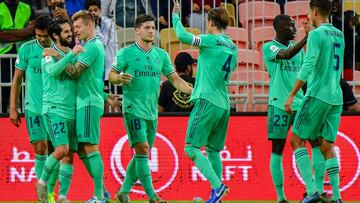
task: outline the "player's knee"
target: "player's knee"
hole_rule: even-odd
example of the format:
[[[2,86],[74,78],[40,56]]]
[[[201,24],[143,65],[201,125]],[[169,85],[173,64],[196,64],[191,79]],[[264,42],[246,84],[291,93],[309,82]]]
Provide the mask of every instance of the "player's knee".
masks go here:
[[[220,151],[212,148],[210,147],[206,147],[206,154],[211,155],[219,155],[220,153]]]
[[[136,154],[143,155],[148,155],[150,151],[150,148],[148,144],[146,143],[138,143],[134,145],[135,150]]]
[[[37,141],[39,142],[36,142],[33,144],[35,153],[41,155],[46,155],[47,153],[47,145],[46,143],[42,141]]]
[[[62,157],[62,158],[68,155],[69,151],[69,147],[66,145],[61,145],[57,147],[56,147],[55,151],[58,157]]]
[[[303,140],[298,136],[295,134],[293,134],[291,140],[291,145],[294,150],[300,148],[307,146],[305,144],[305,140]]]
[[[281,155],[283,154],[284,147],[285,147],[286,140],[284,139],[275,139],[277,140],[272,140],[272,153],[273,153]]]
[[[186,155],[192,160],[194,160],[196,156],[196,152],[200,150],[199,149],[195,147],[190,146],[186,146],[184,149]]]

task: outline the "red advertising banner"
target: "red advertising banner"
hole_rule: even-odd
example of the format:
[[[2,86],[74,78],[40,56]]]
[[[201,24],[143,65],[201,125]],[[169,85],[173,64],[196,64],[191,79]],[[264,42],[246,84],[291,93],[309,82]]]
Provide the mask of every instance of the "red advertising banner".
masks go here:
[[[271,146],[267,139],[266,116],[231,116],[225,150],[221,152],[223,163],[223,180],[230,188],[230,193],[224,200],[277,200],[269,169],[269,162],[271,151]],[[185,155],[183,148],[188,118],[189,117],[159,117],[157,138],[150,156],[150,165],[152,172],[154,187],[161,197],[168,200],[191,200],[196,197],[207,199],[210,194],[210,186],[194,165]],[[9,118],[0,118],[0,167],[0,182],[1,186],[0,195],[0,201],[36,201],[35,187],[36,183],[35,171],[33,167],[34,161],[34,153],[27,134],[24,118],[20,129],[10,125]],[[126,167],[134,152],[129,147],[122,117],[104,117],[101,121],[101,140],[100,147],[105,169],[104,177],[106,186],[113,196],[120,187],[125,175]],[[360,116],[343,116],[335,145],[335,149],[340,162],[340,182],[343,200],[360,200],[360,155],[359,151],[360,143]],[[289,200],[297,200],[301,198],[305,189],[296,167],[289,141],[285,149],[283,159],[285,178],[285,192]],[[86,200],[92,196],[93,184],[81,161],[76,156],[74,174],[68,198],[72,200]],[[138,183],[132,188],[131,199],[145,199],[144,192]],[[331,194],[328,178],[326,176],[325,189]]]

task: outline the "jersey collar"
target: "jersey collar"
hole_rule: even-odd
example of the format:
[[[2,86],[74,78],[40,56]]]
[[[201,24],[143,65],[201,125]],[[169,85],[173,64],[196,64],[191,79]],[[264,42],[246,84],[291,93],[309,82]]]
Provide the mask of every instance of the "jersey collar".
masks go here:
[[[141,47],[140,46],[136,41],[135,43],[136,47],[138,48],[143,52],[147,53],[147,54],[151,52],[153,48],[153,46],[147,51],[146,51]]]
[[[58,47],[57,48],[56,43],[53,48],[59,52],[63,55],[67,54],[66,53]]]
[[[274,42],[284,47],[290,48],[289,47],[291,46],[292,42],[291,40],[288,45],[288,46],[285,45],[281,43],[275,39],[273,39],[273,43]]]

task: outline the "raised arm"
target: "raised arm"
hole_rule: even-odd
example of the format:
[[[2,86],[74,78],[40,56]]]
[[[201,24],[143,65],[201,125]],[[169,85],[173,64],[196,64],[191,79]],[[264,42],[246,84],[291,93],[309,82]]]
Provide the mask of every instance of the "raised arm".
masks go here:
[[[173,9],[172,18],[173,27],[175,31],[177,38],[182,42],[186,44],[194,44],[193,39],[194,41],[194,35],[191,33],[187,32],[182,24],[179,14],[180,16],[180,11],[181,11],[179,2],[176,0],[172,0],[174,1],[174,5]]]

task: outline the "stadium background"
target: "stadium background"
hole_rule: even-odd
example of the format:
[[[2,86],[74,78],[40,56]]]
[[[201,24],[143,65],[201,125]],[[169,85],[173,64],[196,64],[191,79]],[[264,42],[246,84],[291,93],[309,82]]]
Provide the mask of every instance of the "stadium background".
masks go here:
[[[233,113],[230,120],[228,138],[226,144],[226,149],[222,154],[224,166],[224,182],[230,186],[231,192],[224,200],[272,200],[276,199],[275,191],[272,183],[268,165],[271,151],[266,135],[266,113],[258,113],[267,111],[267,97],[269,81],[261,56],[261,45],[273,37],[272,20],[281,11],[276,2],[259,1],[255,2],[247,1],[237,8],[233,7],[225,0],[222,6],[226,7],[232,16],[229,29],[229,33],[234,41],[239,47],[238,67],[233,74],[229,89],[233,108],[240,113]],[[151,154],[151,167],[154,179],[154,185],[164,199],[175,200],[191,200],[195,197],[208,198],[210,190],[209,184],[204,181],[196,169],[183,152],[183,146],[188,118],[186,114],[161,114],[159,119],[158,138]],[[11,125],[4,112],[0,117],[0,167],[0,202],[36,201],[35,190],[36,180],[33,167],[34,153],[28,139],[24,118],[20,129]],[[101,120],[101,143],[100,147],[105,165],[105,183],[111,194],[115,194],[120,186],[124,174],[122,170],[127,164],[132,153],[126,141],[126,134],[121,115],[110,109],[108,114]],[[341,170],[340,174],[342,193],[345,201],[360,201],[360,156],[359,152],[360,142],[360,119],[359,114],[347,114],[342,117],[338,141],[335,145],[340,158]],[[304,187],[300,180],[294,167],[291,148],[288,142],[284,153],[285,191],[290,200],[301,199]],[[70,189],[69,200],[85,200],[91,195],[92,185],[90,177],[78,158],[75,161],[74,178]],[[173,60],[179,51],[187,51],[197,58],[198,54],[196,48],[186,46],[177,42],[170,27],[159,32],[156,44],[167,50]],[[306,17],[308,1],[285,2],[284,12],[293,16],[298,26],[298,33],[297,40],[304,36],[300,21]],[[117,27],[116,30],[119,48],[135,41],[135,36],[133,28]],[[360,72],[354,70],[354,76],[351,82],[356,97],[360,99]],[[343,10],[350,9],[360,11],[360,1],[354,0],[346,0],[343,5]],[[145,199],[142,188],[137,185],[131,195],[132,199]],[[6,55],[0,55],[0,58],[15,58],[16,55]],[[0,83],[1,86],[10,86],[12,83]],[[192,29],[193,33],[200,33],[200,30]],[[330,188],[326,182],[326,190]],[[25,95],[22,90],[22,100]],[[239,28],[240,22],[244,27]],[[115,93],[119,93],[115,87]],[[235,5],[240,1],[236,0]],[[18,108],[23,112],[22,107]]]

